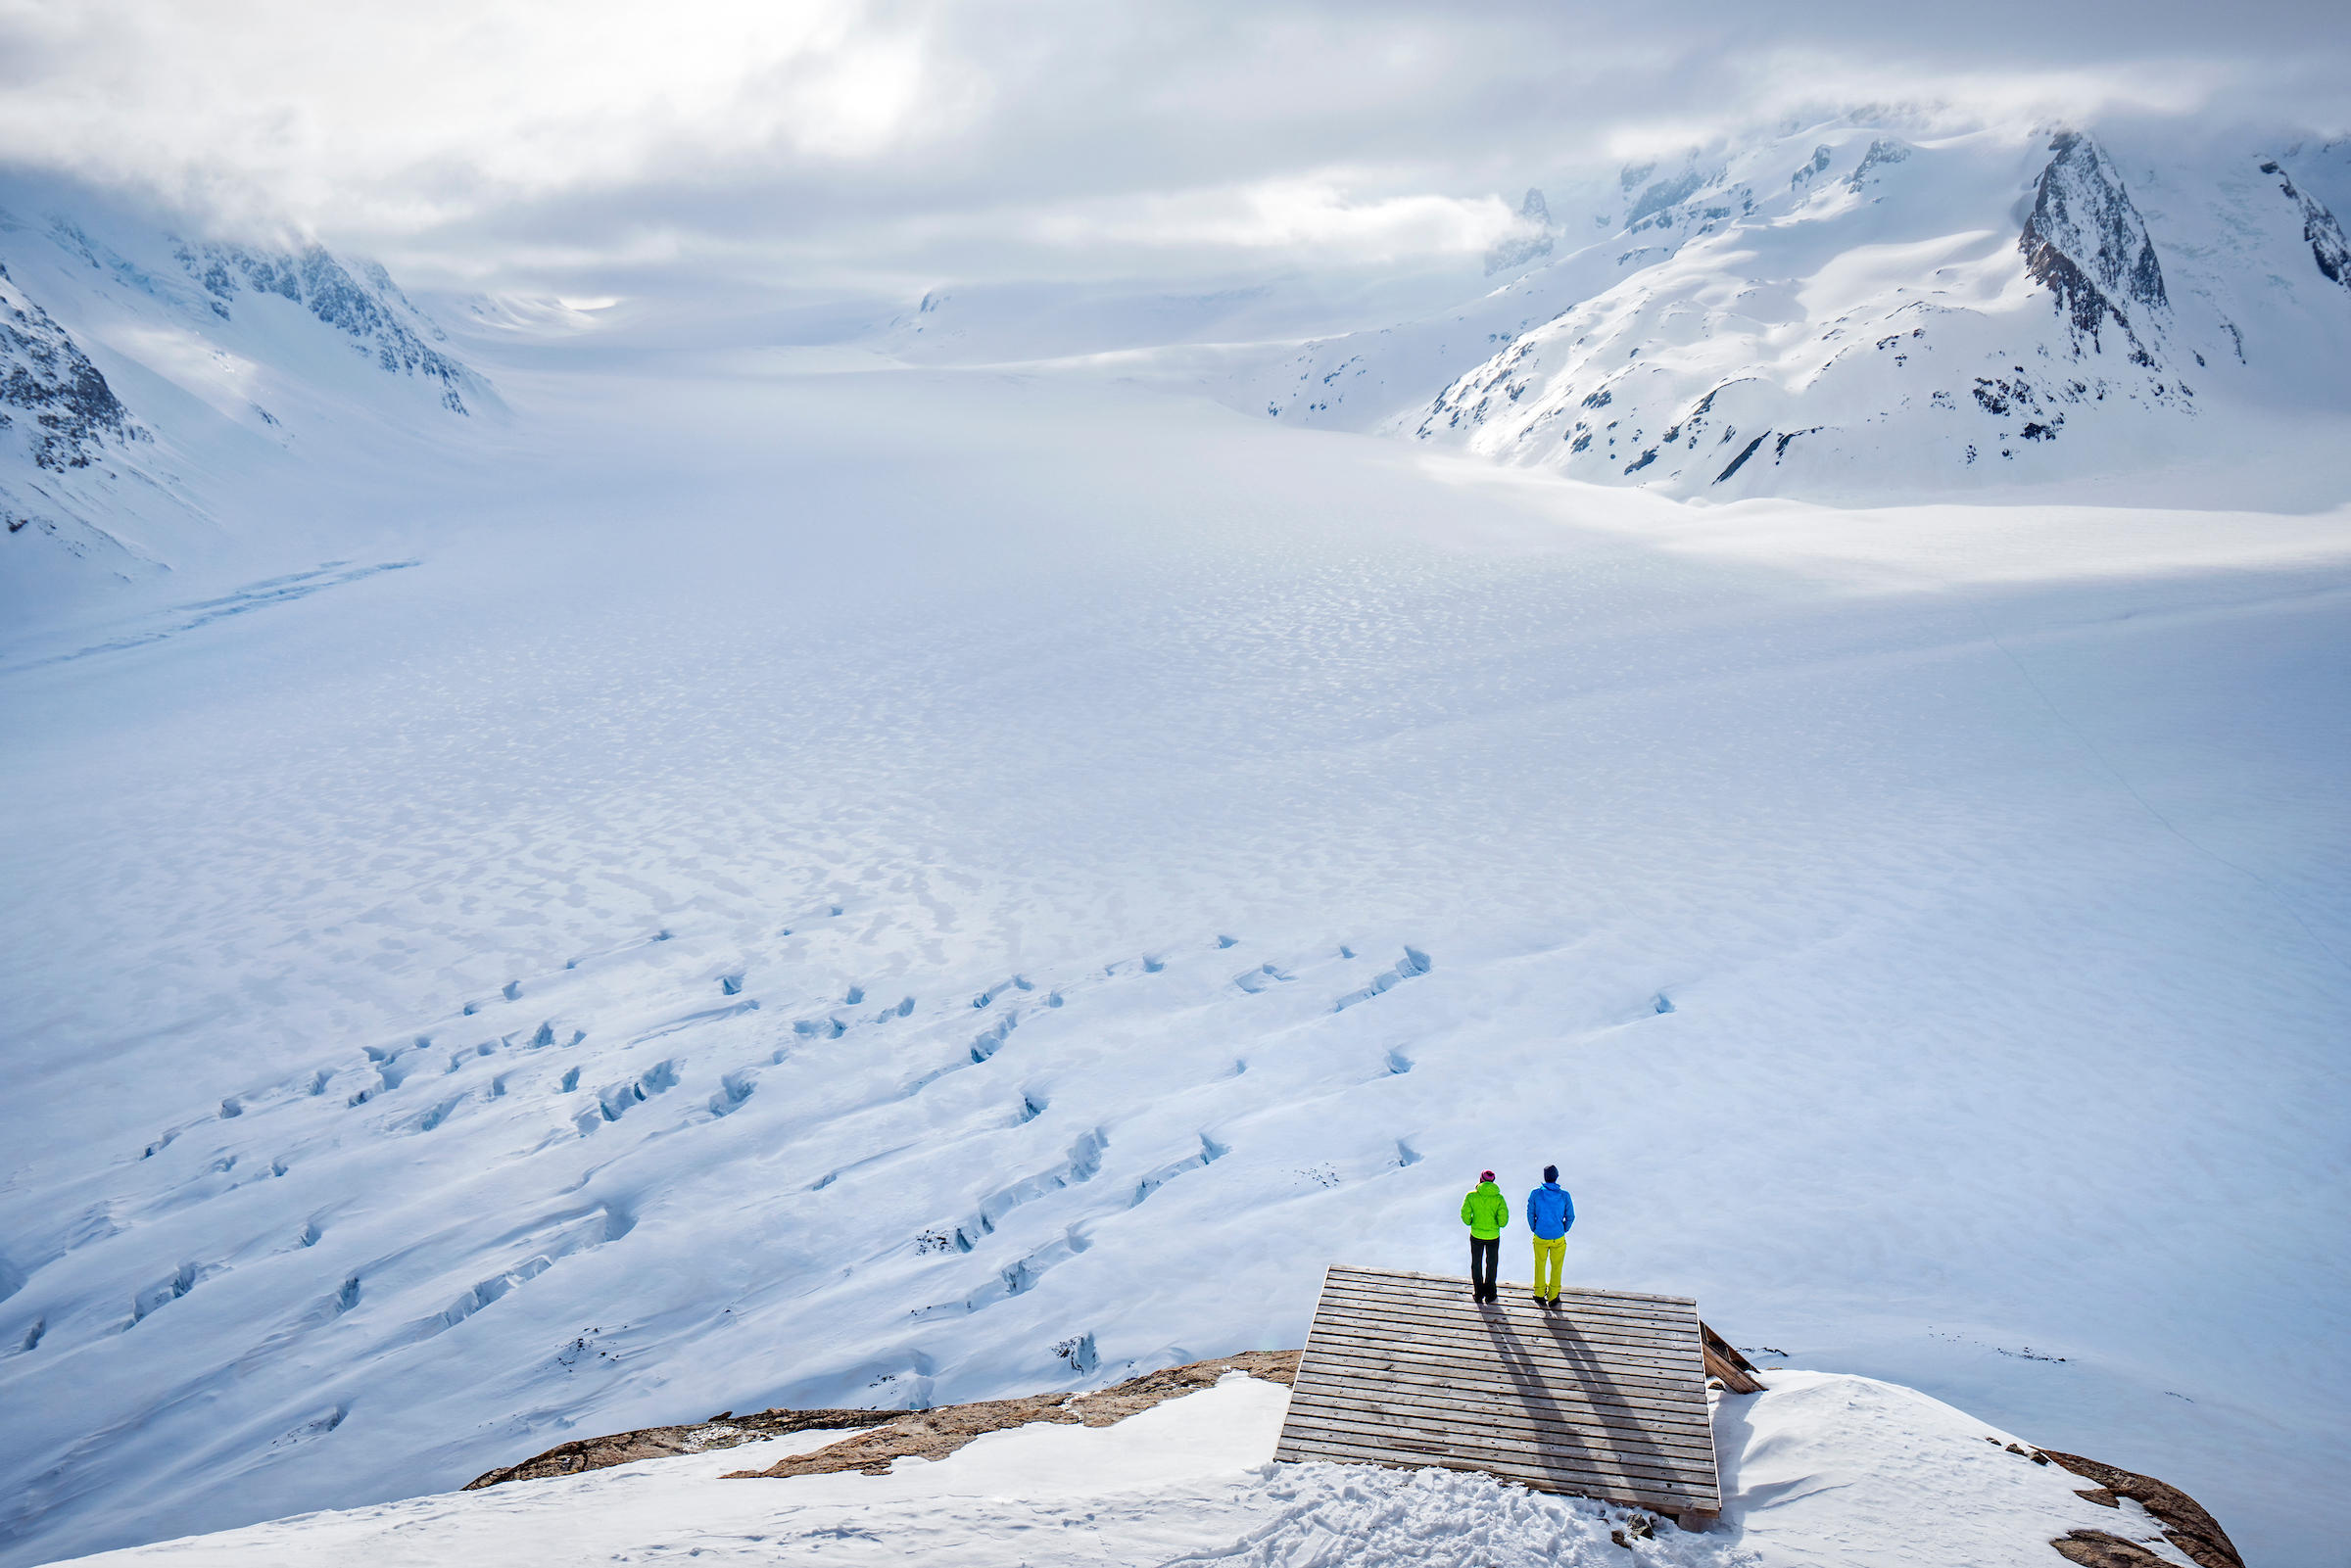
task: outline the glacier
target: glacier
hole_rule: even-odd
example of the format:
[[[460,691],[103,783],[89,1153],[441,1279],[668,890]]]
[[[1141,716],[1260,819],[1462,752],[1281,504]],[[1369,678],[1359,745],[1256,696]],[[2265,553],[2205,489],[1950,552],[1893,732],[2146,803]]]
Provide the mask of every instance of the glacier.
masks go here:
[[[2343,1373],[2307,1352],[2344,1337],[2339,1045],[2350,1020],[2342,357],[2351,293],[2328,274],[2338,152],[2279,143],[2156,163],[2104,128],[1932,138],[1862,122],[1801,128],[1574,192],[1547,182],[1540,251],[1470,309],[1380,321],[1386,294],[1273,287],[1134,307],[1132,293],[970,290],[778,325],[682,329],[676,309],[410,297],[384,271],[304,241],[208,240],[62,186],[0,191],[12,401],[0,652],[9,1091],[0,1110],[0,1562],[16,1564],[437,1492],[566,1438],[766,1404],[911,1404],[1090,1384],[1200,1355],[1298,1344],[1326,1260],[1455,1271],[1463,1183],[1559,1162],[1578,1203],[1571,1279],[1695,1295],[1716,1327],[1824,1372],[1904,1382],[2036,1439],[2167,1477],[2208,1502],[2257,1560],[2314,1561],[2341,1532]]]

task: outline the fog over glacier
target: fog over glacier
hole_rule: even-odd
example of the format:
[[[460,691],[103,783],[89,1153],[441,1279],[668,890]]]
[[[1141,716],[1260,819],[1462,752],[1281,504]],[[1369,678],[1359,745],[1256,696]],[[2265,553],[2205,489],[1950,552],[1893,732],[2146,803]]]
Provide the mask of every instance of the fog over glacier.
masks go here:
[[[2032,1440],[2162,1476],[2209,1504],[2255,1562],[2340,1560],[2351,913],[2351,120],[2344,19],[2331,7],[1986,7],[1933,21],[1854,5],[1641,13],[1349,7],[107,6],[0,14],[0,895],[16,938],[0,962],[0,1562],[23,1564],[445,1491],[566,1439],[770,1405],[911,1405],[1088,1386],[1200,1356],[1299,1345],[1326,1262],[1458,1272],[1460,1190],[1486,1165],[1522,1190],[1554,1160],[1577,1197],[1572,1282],[1696,1296],[1708,1322],[1774,1363],[1906,1384]]]

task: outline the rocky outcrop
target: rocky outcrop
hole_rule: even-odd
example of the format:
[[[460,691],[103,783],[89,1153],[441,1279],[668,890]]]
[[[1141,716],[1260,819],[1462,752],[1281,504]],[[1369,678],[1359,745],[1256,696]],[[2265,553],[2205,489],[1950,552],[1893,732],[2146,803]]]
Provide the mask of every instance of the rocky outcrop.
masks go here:
[[[1046,1394],[911,1411],[860,1409],[771,1409],[741,1417],[727,1411],[704,1422],[633,1431],[559,1445],[514,1465],[486,1472],[463,1490],[477,1490],[512,1481],[570,1475],[642,1460],[723,1449],[798,1431],[834,1429],[874,1429],[761,1471],[732,1472],[729,1479],[885,1470],[898,1457],[944,1457],[984,1433],[1034,1423],[1107,1426],[1169,1400],[1212,1386],[1230,1371],[1288,1385],[1294,1380],[1300,1352],[1246,1353],[1157,1371],[1091,1394]]]
[[[363,284],[326,250],[313,244],[297,253],[261,253],[234,245],[180,243],[173,249],[177,260],[206,293],[214,313],[231,320],[231,306],[242,292],[276,296],[305,307],[320,321],[345,333],[385,371],[428,377],[443,384],[443,406],[461,414],[467,411],[460,394],[474,379],[464,365],[432,348],[396,314],[387,298],[400,296],[381,266],[367,267],[373,287]]]
[[[17,288],[4,265],[0,265],[0,433],[16,427],[33,465],[57,473],[89,466],[109,441],[123,443],[146,439],[102,374],[62,327]]]
[[[856,1470],[868,1474],[883,1473],[899,1457],[942,1458],[986,1433],[1033,1423],[1108,1426],[1164,1402],[1213,1386],[1227,1373],[1238,1372],[1289,1386],[1295,1377],[1301,1352],[1260,1352],[1191,1363],[1144,1375],[1090,1395],[1053,1394],[951,1406],[903,1414],[884,1426],[806,1454],[790,1457],[765,1470],[730,1472],[726,1479],[771,1478]]]
[[[2351,248],[2336,218],[2327,208],[2300,189],[2276,161],[2263,161],[2259,166],[2262,172],[2278,177],[2282,193],[2298,206],[2304,220],[2303,239],[2309,244],[2319,272],[2330,281],[2351,290]]]
[[[491,1470],[467,1484],[462,1490],[478,1490],[507,1482],[564,1476],[644,1460],[722,1449],[805,1430],[852,1429],[895,1420],[901,1412],[864,1409],[778,1409],[738,1417],[728,1411],[699,1423],[643,1429],[562,1444],[513,1465]]]
[[[2119,1507],[2119,1499],[2127,1497],[2139,1502],[2157,1520],[2171,1544],[2203,1568],[2244,1568],[2241,1557],[2216,1519],[2190,1497],[2159,1480],[2070,1453],[2043,1449],[2048,1459],[2097,1484],[2080,1495],[2105,1506]],[[2132,1568],[2135,1564],[2162,1560],[2140,1547],[2100,1532],[2078,1531],[2051,1544],[2068,1558],[2090,1568]],[[2126,1548],[2138,1556],[2112,1555],[2117,1548]]]

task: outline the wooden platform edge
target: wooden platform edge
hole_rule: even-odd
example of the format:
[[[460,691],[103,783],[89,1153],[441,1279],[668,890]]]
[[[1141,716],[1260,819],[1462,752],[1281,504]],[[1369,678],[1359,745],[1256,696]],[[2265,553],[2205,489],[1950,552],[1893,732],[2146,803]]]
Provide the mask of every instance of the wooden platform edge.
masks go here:
[[[1354,1274],[1416,1279],[1452,1286],[1467,1285],[1469,1277],[1420,1271],[1350,1265],[1326,1265],[1325,1278],[1333,1274]],[[1579,1294],[1694,1307],[1697,1304],[1695,1298],[1569,1286],[1562,1289],[1562,1296]],[[1520,1281],[1520,1288],[1528,1288]]]
[[[1764,1391],[1765,1386],[1756,1374],[1757,1369],[1738,1351],[1701,1320],[1700,1324],[1705,1372],[1722,1383],[1726,1392],[1739,1395],[1749,1395]]]

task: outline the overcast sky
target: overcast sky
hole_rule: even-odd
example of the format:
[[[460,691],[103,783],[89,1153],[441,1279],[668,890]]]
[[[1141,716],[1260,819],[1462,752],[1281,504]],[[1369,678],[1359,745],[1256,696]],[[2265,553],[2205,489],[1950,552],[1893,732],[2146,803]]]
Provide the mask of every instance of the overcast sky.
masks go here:
[[[1368,264],[1405,264],[1483,250],[1523,186],[1763,122],[1892,102],[1954,119],[2144,115],[2277,119],[2328,135],[2351,128],[2351,6],[2332,0],[2242,4],[1975,0],[1961,7],[1839,0],[1818,4],[1383,4],[1373,0],[809,4],[669,0],[0,0],[0,156],[159,196],[229,228],[283,222],[387,258],[433,282],[579,288],[664,272],[787,276],[825,286],[856,278],[1217,272],[1340,251]]]

